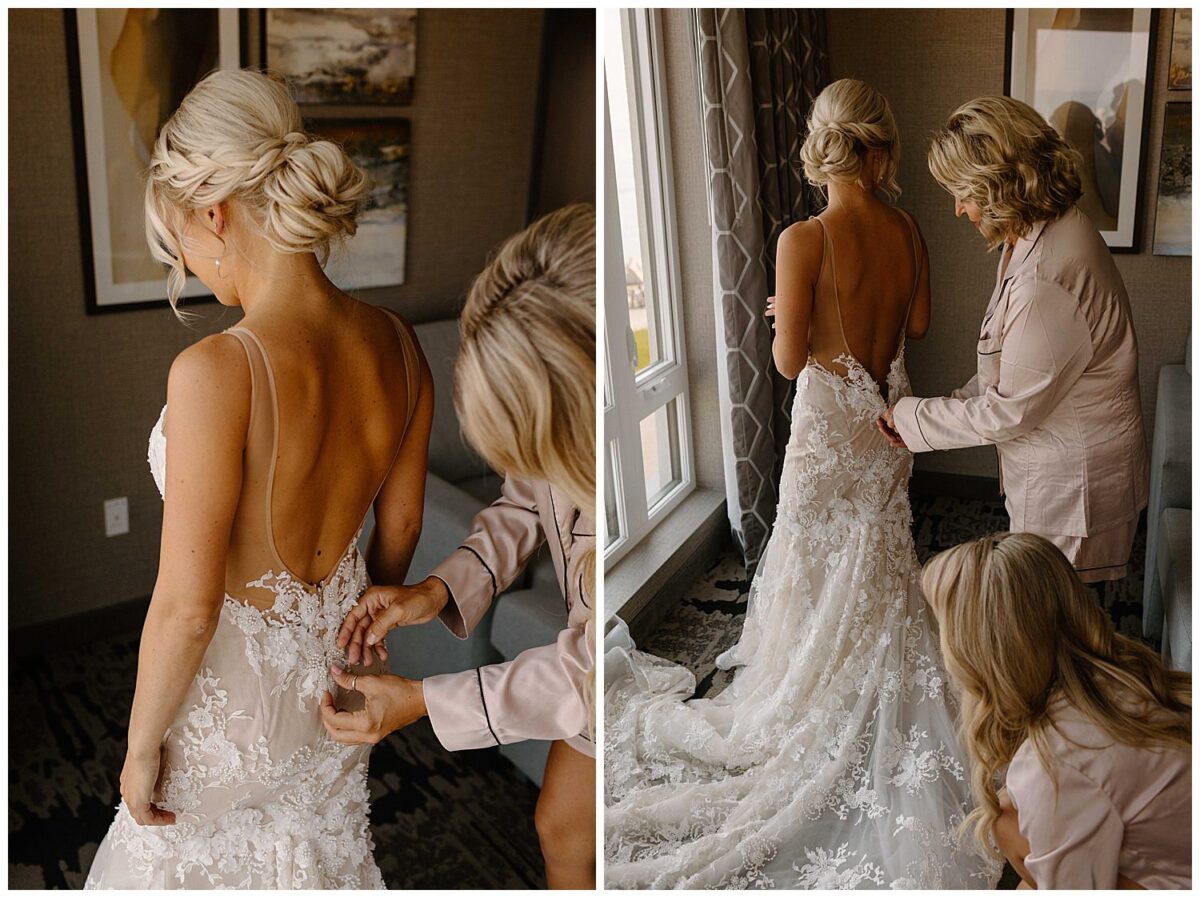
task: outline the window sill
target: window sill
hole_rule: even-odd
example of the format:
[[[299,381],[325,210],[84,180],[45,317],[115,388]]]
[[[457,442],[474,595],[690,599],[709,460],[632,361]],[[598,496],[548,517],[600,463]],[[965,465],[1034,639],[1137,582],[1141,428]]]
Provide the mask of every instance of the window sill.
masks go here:
[[[707,564],[730,538],[725,509],[726,498],[723,492],[698,488],[689,495],[611,569],[604,573],[604,603],[606,620],[618,616],[627,623],[636,642],[652,630],[671,609],[667,594],[672,586],[681,587],[684,583],[675,583],[681,576],[690,579],[701,571],[695,569],[697,562]]]

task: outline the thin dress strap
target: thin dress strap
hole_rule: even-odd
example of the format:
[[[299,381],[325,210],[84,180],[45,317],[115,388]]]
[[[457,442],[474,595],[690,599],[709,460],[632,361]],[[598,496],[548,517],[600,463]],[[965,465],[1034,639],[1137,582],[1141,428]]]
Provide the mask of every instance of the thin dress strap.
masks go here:
[[[391,321],[399,339],[404,358],[408,398],[406,414],[405,434],[415,411],[420,386],[419,373],[415,367],[417,356],[414,340],[407,325],[397,314],[386,308],[380,307]]]
[[[824,224],[818,216],[813,216],[812,220],[817,221],[821,226],[823,238],[823,252],[821,268],[823,269],[824,255],[824,248],[827,242],[831,269],[831,276],[833,283],[836,313],[845,352],[852,357],[856,358],[849,346],[844,330],[840,305],[840,298],[838,290],[836,275],[836,260],[832,238]],[[820,276],[820,272],[818,272],[818,281]]]
[[[905,344],[906,333],[912,305],[919,287],[923,265],[923,257],[921,252],[918,231],[913,217],[904,209],[899,209],[906,219],[909,225],[913,246],[914,267],[915,271],[914,283],[900,331],[900,347],[903,348]]]
[[[414,369],[417,359],[417,349],[408,325],[396,314],[385,308],[379,307],[391,320],[399,341],[404,358],[407,393],[407,404],[405,425],[387,469],[363,515],[364,521],[391,474],[407,436],[415,410],[420,386],[419,367]]]
[[[265,530],[266,540],[274,562],[284,570],[290,570],[282,559],[275,543],[272,514],[273,496],[276,468],[279,455],[279,407],[277,390],[273,370],[266,347],[258,336],[247,328],[242,327],[236,329],[247,336],[252,340],[261,356],[266,374],[266,379],[271,401],[272,443],[272,451],[268,471],[265,492]]]
[[[254,419],[254,413],[257,396],[258,386],[252,350],[248,344],[245,330],[237,327],[227,328],[224,333],[234,336],[242,346],[247,358],[251,381],[250,409],[247,421],[247,443],[249,438],[249,431]]]

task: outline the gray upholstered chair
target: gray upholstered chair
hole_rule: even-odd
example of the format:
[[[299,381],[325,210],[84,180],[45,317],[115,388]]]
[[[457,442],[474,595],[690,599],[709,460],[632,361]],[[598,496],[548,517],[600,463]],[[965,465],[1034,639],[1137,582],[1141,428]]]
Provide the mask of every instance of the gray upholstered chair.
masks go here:
[[[423,527],[406,582],[418,583],[461,544],[476,513],[499,497],[502,481],[469,446],[461,434],[452,399],[453,366],[459,343],[457,319],[415,325],[415,333],[430,366],[435,392],[435,409],[430,444]],[[419,677],[465,670],[513,658],[525,649],[554,642],[559,631],[566,625],[566,611],[550,557],[543,551],[504,596],[489,610],[468,640],[457,640],[439,622],[393,630],[387,641],[392,670],[401,675]],[[549,746],[548,742],[531,741],[502,746],[501,751],[533,782],[540,784]],[[364,546],[374,522],[372,517],[364,529]]]
[[[1185,365],[1165,365],[1160,369],[1150,467],[1151,478],[1148,508],[1145,578],[1143,598],[1143,634],[1148,640],[1161,642],[1165,654],[1169,651],[1177,667],[1185,658],[1190,670],[1190,564],[1191,450],[1191,351],[1190,337]]]
[[[1163,512],[1159,529],[1160,547],[1157,555],[1156,574],[1164,600],[1164,623],[1162,637],[1162,653],[1165,662],[1174,669],[1191,671],[1191,509],[1166,508]]]

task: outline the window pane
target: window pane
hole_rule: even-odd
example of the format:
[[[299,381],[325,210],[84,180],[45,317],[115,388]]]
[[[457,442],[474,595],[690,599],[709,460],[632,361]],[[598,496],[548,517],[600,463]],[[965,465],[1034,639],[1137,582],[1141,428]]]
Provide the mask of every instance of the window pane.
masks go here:
[[[679,440],[679,399],[673,399],[641,421],[640,426],[647,501],[647,509],[652,508],[676,486],[681,482],[681,464]]]
[[[610,441],[605,456],[605,470],[604,501],[605,511],[603,523],[602,544],[606,550],[622,536],[618,510],[616,473],[619,467],[616,462],[617,446],[616,441]]]
[[[618,9],[610,9],[605,12],[605,82],[607,87],[614,158],[614,179],[616,183],[631,334],[628,341],[633,370],[639,373],[662,359],[660,327],[657,318],[653,279],[648,273],[651,260],[648,250],[648,232],[646,211],[647,187],[641,175],[641,155],[635,148],[637,103],[630,92],[626,67],[628,51],[622,31]]]

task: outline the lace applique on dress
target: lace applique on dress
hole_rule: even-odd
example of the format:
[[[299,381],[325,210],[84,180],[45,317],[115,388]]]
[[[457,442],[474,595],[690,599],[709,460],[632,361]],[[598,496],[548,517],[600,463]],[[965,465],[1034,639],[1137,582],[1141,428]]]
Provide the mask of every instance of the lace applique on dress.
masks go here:
[[[635,650],[613,649],[605,664],[620,674],[607,684],[605,698],[606,886],[617,888],[991,888],[999,878],[1000,866],[957,837],[957,826],[972,807],[964,753],[956,743],[954,714],[920,590],[907,490],[913,456],[886,443],[874,421],[888,406],[866,368],[847,354],[845,378],[811,362],[798,379],[776,522],[750,590],[742,636],[717,663],[741,668],[726,689],[714,698],[689,700],[697,685],[689,670]],[[900,350],[888,376],[888,402],[910,392]]]
[[[373,857],[374,846],[368,822],[367,747],[342,745],[329,738],[317,711],[323,691],[336,688],[329,676],[329,664],[345,660],[335,641],[342,619],[368,586],[366,567],[355,536],[332,574],[314,590],[288,572],[268,572],[246,586],[269,590],[276,596],[272,607],[264,611],[226,595],[214,636],[178,714],[165,737],[157,803],[177,814],[175,826],[138,826],[122,802],[89,872],[86,888],[298,888],[353,889],[386,887]],[[149,438],[148,461],[160,493],[164,492],[166,460],[165,407]]]

